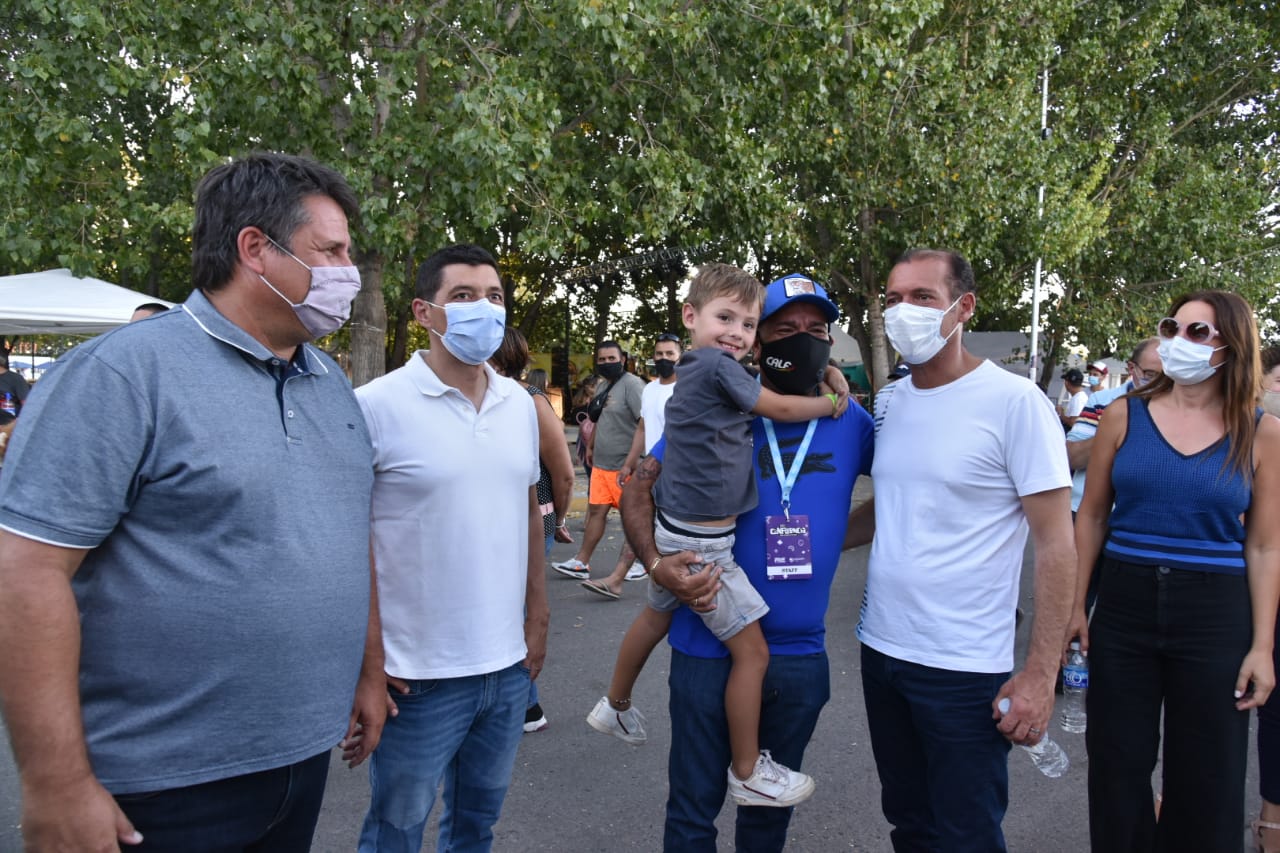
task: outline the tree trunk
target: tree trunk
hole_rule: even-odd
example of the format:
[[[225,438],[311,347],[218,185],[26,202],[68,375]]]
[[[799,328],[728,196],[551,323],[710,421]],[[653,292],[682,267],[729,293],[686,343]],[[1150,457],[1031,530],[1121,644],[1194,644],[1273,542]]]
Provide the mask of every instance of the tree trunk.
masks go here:
[[[386,361],[383,369],[388,372],[406,363],[408,358],[408,337],[409,325],[413,318],[412,312],[413,288],[415,281],[412,257],[405,257],[405,280],[410,288],[391,309],[387,315],[389,320],[395,320],[390,335],[385,337],[384,346]]]
[[[870,356],[871,369],[866,371],[874,391],[885,385],[890,368],[890,354],[884,328],[884,321],[880,298],[880,287],[875,275],[873,254],[874,244],[873,235],[876,223],[874,210],[868,207],[859,212],[860,247],[859,252],[859,290],[865,301],[864,305],[866,317],[864,333],[865,341],[870,343],[870,350],[863,349],[864,370]],[[859,338],[859,346],[865,346],[864,339]]]
[[[408,359],[408,337],[409,325],[412,319],[412,310],[407,306],[401,306],[394,312],[394,324],[392,330],[390,347],[386,347],[386,358],[385,371],[390,371],[406,363]]]
[[[596,288],[593,297],[593,306],[595,313],[595,321],[591,345],[593,354],[598,343],[610,337],[609,325],[610,309],[614,302],[619,288],[619,283],[614,275],[608,278],[594,279],[590,283]]]
[[[1045,347],[1040,351],[1041,365],[1037,385],[1047,393],[1047,388],[1053,378],[1053,372],[1058,361],[1058,355],[1060,348],[1060,335],[1052,329],[1045,333],[1041,340]]]
[[[873,392],[883,384],[883,378],[878,378],[874,361],[877,340],[883,340],[883,321],[880,312],[878,299],[867,299],[843,272],[833,270],[830,277],[831,293],[841,292],[848,320],[845,330],[857,342],[864,369]]]
[[[385,336],[386,312],[382,286],[384,259],[380,251],[363,254],[360,261],[362,287],[353,304],[350,325],[351,350],[350,357],[350,371],[353,387],[358,387],[386,373]]]
[[[549,271],[544,269],[540,274],[540,280],[536,290],[536,295],[532,301],[526,300],[526,307],[525,312],[520,321],[518,329],[527,339],[531,338],[538,325],[547,300],[553,290],[555,282],[554,275]],[[508,304],[515,305],[514,294]]]
[[[671,332],[684,337],[682,317],[683,300],[679,299],[678,290],[679,284],[683,281],[688,272],[688,267],[684,261],[663,267],[661,271],[661,280],[664,291],[664,314],[665,320],[663,332]]]

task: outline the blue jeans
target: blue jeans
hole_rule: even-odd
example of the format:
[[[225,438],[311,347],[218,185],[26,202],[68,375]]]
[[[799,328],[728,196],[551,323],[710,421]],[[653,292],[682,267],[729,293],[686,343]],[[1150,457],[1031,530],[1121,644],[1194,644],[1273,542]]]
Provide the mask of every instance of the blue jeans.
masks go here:
[[[1105,559],[1100,596],[1090,627],[1090,688],[1086,696],[1090,833],[1093,851],[1213,851],[1223,853],[1241,850],[1244,820],[1249,714],[1234,707],[1235,679],[1253,636],[1247,577],[1133,564]],[[1151,780],[1163,734],[1163,805],[1158,825],[1153,810]]]
[[[393,694],[400,714],[388,718],[379,746],[370,759],[371,806],[362,826],[359,853],[420,853],[425,825],[442,779],[444,786],[437,850],[458,853],[489,850],[493,841],[492,826],[497,822],[510,780],[527,706],[530,674],[521,662],[489,674],[446,679],[409,681],[409,695]]]
[[[997,730],[991,703],[1010,673],[991,674],[941,670],[888,657],[864,644],[861,648],[862,681],[872,748],[882,788],[882,810],[893,827],[890,838],[896,853],[943,850],[949,853],[1005,851],[1006,847],[1001,825],[1008,803],[1008,741]]]
[[[116,802],[144,838],[142,845],[124,848],[141,853],[176,851],[200,853],[308,853],[324,793],[330,757],[328,751],[292,765],[191,786],[137,794],[116,795]]]
[[[715,820],[723,805],[727,790],[727,774],[731,759],[728,727],[724,707],[726,685],[732,658],[697,658],[673,650],[669,680],[672,733],[668,767],[669,787],[663,849],[669,853],[716,852]],[[825,653],[809,655],[772,655],[763,684],[759,745],[786,767],[798,770],[821,710],[830,697],[828,661]],[[736,850],[740,853],[773,853],[784,849],[792,808],[738,807],[736,825]]]

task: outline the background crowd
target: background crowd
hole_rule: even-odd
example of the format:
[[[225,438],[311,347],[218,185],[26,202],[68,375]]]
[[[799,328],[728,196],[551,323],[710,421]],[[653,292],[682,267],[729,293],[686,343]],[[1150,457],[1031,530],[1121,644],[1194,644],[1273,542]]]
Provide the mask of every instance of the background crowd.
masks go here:
[[[334,748],[353,766],[369,762],[370,801],[358,849],[415,852],[439,797],[438,849],[489,850],[522,735],[547,724],[534,684],[547,656],[549,568],[614,601],[629,575],[643,581],[670,645],[670,754],[664,849],[713,851],[725,793],[737,803],[737,849],[782,850],[793,805],[813,790],[800,766],[831,687],[824,623],[841,551],[871,544],[859,625],[862,688],[883,809],[895,850],[1003,850],[1010,747],[1039,745],[1054,722],[1054,684],[1068,639],[1088,650],[1089,815],[1092,850],[1240,850],[1249,713],[1258,707],[1262,813],[1253,826],[1261,849],[1280,847],[1280,738],[1273,696],[1280,561],[1280,440],[1276,350],[1262,350],[1253,308],[1237,294],[1211,289],[1179,295],[1132,351],[1124,392],[1084,394],[1085,375],[1070,374],[1064,406],[963,345],[982,292],[969,261],[951,250],[909,248],[889,266],[883,294],[887,338],[908,369],[876,396],[873,412],[846,406],[847,388],[827,367],[837,306],[821,283],[796,272],[762,285],[740,268],[705,264],[683,309],[684,330],[653,342],[658,381],[645,385],[614,340],[598,343],[596,388],[583,398],[581,462],[590,468],[588,510],[577,555],[548,568],[551,543],[567,541],[573,472],[563,432],[527,367],[527,344],[507,327],[506,292],[497,260],[481,246],[454,244],[418,264],[411,311],[431,342],[396,370],[354,390],[335,362],[310,343],[344,325],[362,281],[349,253],[357,198],[340,174],[305,158],[260,153],[216,167],[199,183],[192,243],[193,289],[185,302],[76,347],[22,397],[0,482],[0,699],[21,777],[27,849],[309,850]],[[586,722],[633,744],[645,738],[628,689],[657,636],[635,657],[621,656],[613,684]],[[611,509],[619,509],[627,541],[609,575],[593,579],[590,562]],[[1025,660],[1014,659],[1019,583],[1029,543],[1036,603]],[[854,481],[869,473],[875,498],[854,507]],[[1160,759],[1162,808],[1156,808],[1150,775]]]

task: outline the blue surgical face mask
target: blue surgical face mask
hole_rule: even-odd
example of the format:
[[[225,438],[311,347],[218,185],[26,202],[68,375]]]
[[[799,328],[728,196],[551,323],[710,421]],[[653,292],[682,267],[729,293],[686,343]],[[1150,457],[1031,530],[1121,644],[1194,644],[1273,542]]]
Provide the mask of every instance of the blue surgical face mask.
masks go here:
[[[453,302],[443,305],[427,302],[431,306],[444,309],[448,326],[442,337],[432,329],[432,334],[437,334],[446,350],[461,362],[472,365],[482,364],[489,359],[502,343],[505,328],[506,312],[504,306],[491,302],[487,298],[470,302]]]
[[[1101,379],[1098,375],[1089,374],[1087,378],[1087,382],[1090,387],[1096,387],[1100,385]]]

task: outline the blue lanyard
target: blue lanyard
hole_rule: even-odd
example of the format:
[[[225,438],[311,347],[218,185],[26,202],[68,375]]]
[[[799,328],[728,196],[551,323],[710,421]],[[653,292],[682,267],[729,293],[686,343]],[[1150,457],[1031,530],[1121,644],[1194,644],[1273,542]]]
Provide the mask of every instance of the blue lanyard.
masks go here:
[[[781,502],[784,516],[789,519],[790,494],[801,470],[811,442],[816,430],[817,420],[810,420],[803,440],[793,460],[789,470],[783,468],[783,463],[772,420],[762,417],[763,426],[768,440],[775,471],[781,482]]]

